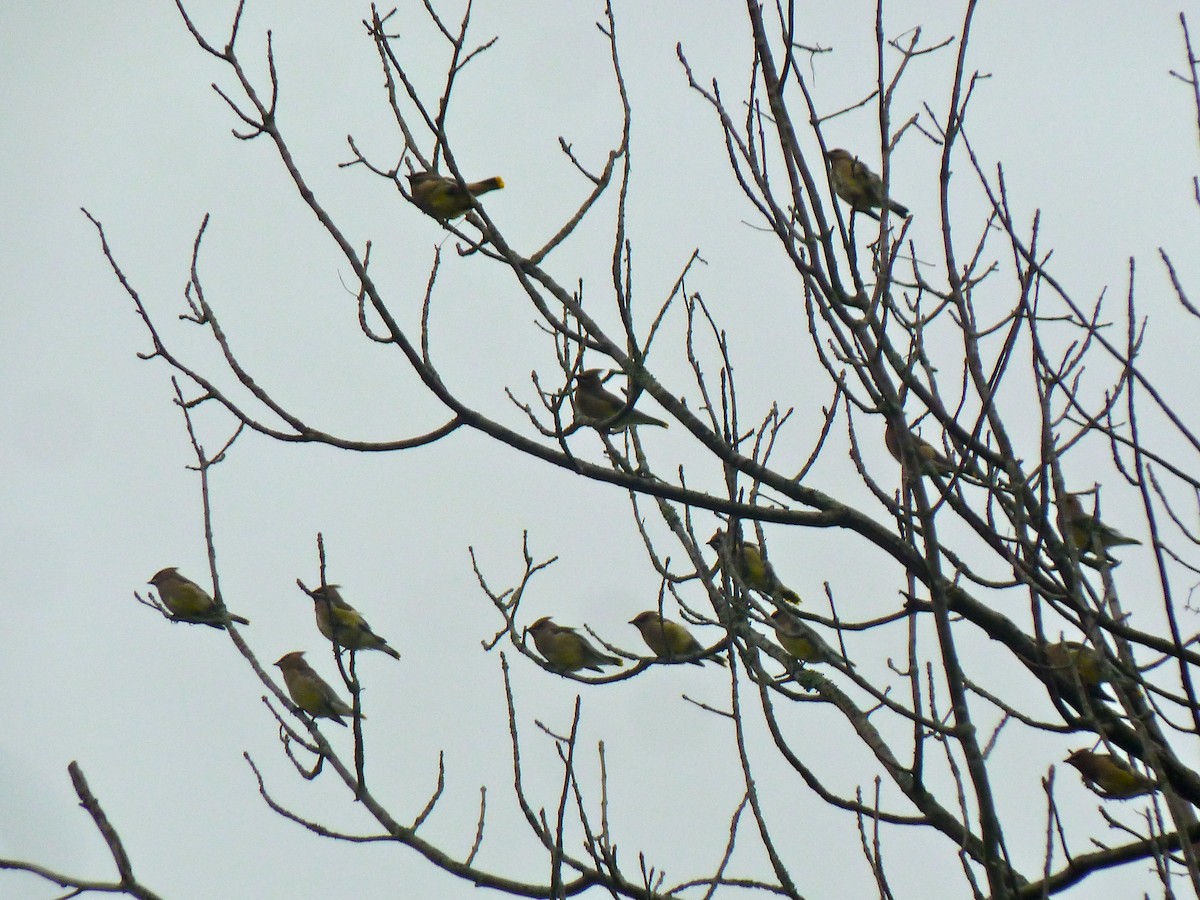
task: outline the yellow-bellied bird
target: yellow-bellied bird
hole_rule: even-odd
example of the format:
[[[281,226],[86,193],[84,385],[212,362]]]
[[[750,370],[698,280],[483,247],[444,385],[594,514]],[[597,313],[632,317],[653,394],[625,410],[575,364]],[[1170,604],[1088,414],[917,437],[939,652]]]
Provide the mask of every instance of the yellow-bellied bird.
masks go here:
[[[773,598],[777,596],[793,604],[801,604],[801,599],[797,593],[781,583],[772,566],[763,556],[758,544],[743,540],[740,544],[735,543],[723,529],[718,529],[707,543],[717,551],[718,557],[714,572],[720,569],[727,559],[733,564],[735,577],[740,579],[745,587],[757,591]]]
[[[424,171],[414,173],[408,176],[414,204],[425,213],[443,222],[463,215],[472,208],[471,198],[487,192],[502,189],[505,185],[500,176],[466,184],[466,191],[453,179],[445,177],[433,172]]]
[[[854,211],[862,212],[878,220],[880,216],[872,210],[885,207],[905,219],[911,215],[908,209],[885,195],[882,180],[863,163],[844,149],[838,148],[827,152],[826,157],[830,166],[830,183],[836,195],[849,204]]]
[[[626,400],[603,388],[601,376],[604,369],[587,369],[576,375],[572,400],[577,419],[584,424],[607,431],[619,431],[635,425],[651,425],[667,428],[668,423],[628,407]]]
[[[337,585],[327,585],[312,591],[317,626],[322,635],[334,643],[351,650],[375,649],[383,652],[395,659],[400,660],[400,654],[389,645],[387,641],[372,630],[361,614],[347,603],[341,596]]]
[[[1106,701],[1115,700],[1102,686],[1104,682],[1111,681],[1112,669],[1102,654],[1092,647],[1073,641],[1061,640],[1055,643],[1043,644],[1043,650],[1047,664],[1054,670],[1059,677],[1071,683],[1076,683],[1093,698]]]
[[[1150,793],[1157,789],[1158,783],[1153,779],[1139,773],[1126,763],[1109,754],[1099,754],[1083,748],[1071,753],[1064,761],[1078,770],[1086,784],[1103,797],[1122,800]]]
[[[629,622],[637,627],[648,647],[662,661],[670,662],[684,659],[688,662],[697,665],[703,665],[703,659],[691,658],[703,652],[705,648],[683,625],[663,617],[655,610],[648,610],[640,613]],[[726,665],[725,660],[719,656],[708,657],[720,665]]]
[[[1141,541],[1124,535],[1115,529],[1105,524],[1093,515],[1085,510],[1079,494],[1067,493],[1059,500],[1059,511],[1064,535],[1071,544],[1081,551],[1092,550],[1094,540],[1098,540],[1103,550],[1122,545],[1138,545]]]
[[[602,653],[573,628],[556,624],[548,617],[541,617],[527,628],[538,650],[552,668],[561,672],[574,672],[584,668],[601,673],[604,665],[623,666],[622,660]]]
[[[346,725],[341,716],[353,715],[353,709],[340,699],[332,687],[322,679],[303,658],[303,651],[295,651],[283,655],[275,664],[280,669],[289,694],[296,706],[314,718],[328,718],[342,725]]]
[[[955,470],[955,466],[932,445],[911,432],[907,432],[920,468],[922,476],[934,474],[944,477],[950,476]],[[895,459],[903,464],[904,457],[899,435],[892,422],[888,420],[884,433],[884,441],[889,452]]]
[[[775,629],[776,636],[780,644],[787,653],[802,662],[815,663],[838,662],[848,667],[855,665],[833,648],[805,621],[784,608],[778,608],[769,618]]]
[[[162,603],[176,620],[205,625],[224,630],[226,622],[230,621],[245,625],[249,625],[249,619],[218,608],[213,598],[196,583],[179,574],[176,567],[168,567],[157,572],[148,582],[156,587]]]

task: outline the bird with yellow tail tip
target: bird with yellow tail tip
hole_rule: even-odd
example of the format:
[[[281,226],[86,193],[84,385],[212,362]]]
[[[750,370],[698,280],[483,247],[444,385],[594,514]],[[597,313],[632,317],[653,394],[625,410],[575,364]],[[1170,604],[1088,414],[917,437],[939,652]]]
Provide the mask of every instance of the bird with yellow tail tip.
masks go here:
[[[1043,645],[1043,652],[1047,665],[1061,678],[1080,687],[1092,698],[1104,701],[1112,701],[1116,699],[1103,688],[1103,683],[1112,680],[1112,669],[1102,654],[1092,647],[1073,641],[1061,640],[1055,643],[1047,643]]]
[[[466,184],[464,189],[455,180],[430,171],[414,172],[408,176],[413,203],[426,214],[444,223],[450,219],[459,217],[471,210],[473,197],[506,187],[502,178],[496,177]]]
[[[637,425],[649,425],[668,428],[668,423],[634,409],[622,398],[604,388],[602,381],[603,369],[594,368],[585,370],[576,375],[572,401],[577,421],[603,431],[618,431]]]
[[[552,669],[561,672],[574,672],[585,669],[602,673],[602,667],[608,665],[623,666],[623,660],[602,653],[572,627],[558,625],[548,617],[541,617],[527,628],[537,649]]]
[[[695,658],[706,649],[683,625],[663,617],[656,610],[648,610],[640,613],[630,621],[639,631],[643,639],[651,651],[663,662],[685,661],[695,665],[703,665],[704,659]],[[707,657],[721,666],[727,665],[725,660],[719,656],[711,656]]]
[[[148,582],[157,588],[161,602],[177,621],[206,625],[223,630],[228,621],[246,625],[250,624],[248,619],[218,607],[214,599],[197,584],[179,573],[176,567],[167,567],[156,573]]]
[[[955,466],[932,445],[905,428],[904,432],[911,443],[923,477],[932,474],[947,478],[955,472]],[[903,465],[904,461],[904,454],[898,430],[889,419],[884,430],[884,442],[891,456]]]
[[[401,655],[388,644],[387,640],[374,632],[360,613],[348,604],[341,596],[337,585],[326,585],[312,591],[317,626],[322,635],[335,644],[350,650],[374,649],[382,652],[399,661]]]
[[[1064,761],[1078,770],[1085,783],[1095,792],[1107,799],[1125,800],[1136,796],[1148,794],[1158,789],[1158,782],[1136,771],[1127,763],[1109,754],[1099,754],[1083,748],[1072,752]]]
[[[353,715],[353,709],[340,699],[333,688],[319,676],[305,660],[303,651],[293,651],[282,656],[274,665],[280,669],[290,697],[297,707],[314,718],[328,718],[341,725],[347,725],[341,717]]]
[[[830,183],[836,195],[849,204],[854,211],[864,213],[877,220],[881,217],[872,210],[885,208],[905,219],[911,216],[909,209],[886,196],[881,178],[857,158],[844,149],[838,148],[826,152],[826,158],[830,167]]]
[[[1058,502],[1061,526],[1064,537],[1081,552],[1092,550],[1096,541],[1105,552],[1105,557],[1111,562],[1115,561],[1106,553],[1109,548],[1124,545],[1140,545],[1141,541],[1127,536],[1102,522],[1094,515],[1086,511],[1079,494],[1067,493]]]
[[[714,575],[719,571],[726,560],[732,561],[734,575],[746,588],[757,591],[772,598],[779,597],[792,604],[801,604],[801,598],[796,592],[782,584],[769,561],[765,559],[758,544],[747,541],[736,542],[722,529],[718,528],[707,544],[717,552],[718,558],[713,570]]]
[[[777,639],[786,652],[799,661],[807,663],[823,663],[836,662],[851,669],[855,665],[833,648],[806,622],[786,608],[779,607],[769,618],[774,627]]]

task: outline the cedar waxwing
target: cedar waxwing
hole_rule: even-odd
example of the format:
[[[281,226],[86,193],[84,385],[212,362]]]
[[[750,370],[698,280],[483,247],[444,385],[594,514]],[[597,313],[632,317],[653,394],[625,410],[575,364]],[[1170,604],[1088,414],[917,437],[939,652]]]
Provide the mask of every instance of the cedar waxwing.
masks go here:
[[[1088,786],[1107,799],[1127,799],[1152,792],[1158,788],[1158,783],[1153,779],[1139,773],[1126,763],[1109,754],[1098,754],[1086,749],[1080,749],[1071,753],[1064,761],[1077,769]]]
[[[289,694],[296,706],[314,718],[328,718],[342,725],[347,725],[340,717],[353,715],[353,709],[342,701],[331,686],[323,680],[303,658],[304,651],[294,651],[284,655],[275,664],[280,669]]]
[[[1116,699],[1106,692],[1101,684],[1106,681],[1111,681],[1112,669],[1102,654],[1092,647],[1076,642],[1061,640],[1056,643],[1042,645],[1047,664],[1062,678],[1071,683],[1076,683],[1093,698],[1105,701],[1112,701]]]
[[[826,158],[830,165],[830,182],[834,192],[857,212],[862,212],[878,220],[879,216],[872,209],[885,207],[903,218],[909,218],[910,213],[907,208],[885,196],[881,178],[846,150],[838,148],[828,151]]]
[[[769,617],[775,629],[776,636],[780,644],[787,653],[802,662],[817,663],[836,661],[852,669],[855,665],[835,650],[806,622],[793,614],[787,609],[780,607]]]
[[[589,369],[581,372],[575,377],[575,388],[571,397],[577,419],[584,424],[608,431],[616,431],[637,425],[652,425],[667,428],[669,423],[627,407],[626,400],[605,389],[601,380],[602,369]]]
[[[223,630],[227,621],[248,625],[250,620],[225,610],[219,610],[213,598],[197,584],[178,573],[176,567],[168,567],[157,572],[148,582],[156,587],[162,604],[179,621],[206,625]]]
[[[341,597],[336,584],[317,588],[312,593],[318,630],[330,641],[350,650],[377,649],[396,659],[400,660],[400,654],[387,643],[386,639],[374,633],[363,617]]]
[[[662,617],[654,610],[649,610],[639,613],[630,623],[637,627],[648,647],[660,660],[668,662],[677,661],[703,652],[705,648],[683,625]],[[707,657],[722,666],[726,665],[725,660],[719,656]],[[697,665],[703,665],[704,659],[692,658],[687,662]]]
[[[601,673],[603,665],[624,665],[621,659],[603,654],[573,628],[556,624],[548,617],[542,617],[527,628],[537,649],[553,669],[563,672],[574,672],[584,668]]]
[[[944,477],[952,475],[956,467],[931,444],[912,433],[908,432],[916,457],[919,462],[922,476],[934,474]],[[885,444],[890,454],[898,461],[903,463],[903,452],[898,435],[891,421],[887,421],[884,434]]]
[[[707,543],[717,551],[718,559],[713,569],[714,574],[720,569],[726,556],[736,561],[736,577],[740,579],[744,586],[773,598],[777,595],[790,603],[797,604],[802,602],[798,594],[781,583],[769,561],[765,560],[758,545],[749,541],[744,541],[736,547],[724,530],[719,528]]]
[[[472,208],[471,197],[505,187],[502,178],[495,177],[482,181],[467,184],[465,192],[454,179],[426,171],[413,173],[408,176],[414,204],[425,213],[442,222],[464,215]]]
[[[1064,537],[1081,552],[1087,552],[1093,548],[1093,540],[1097,539],[1105,552],[1113,546],[1142,544],[1140,540],[1125,536],[1115,529],[1105,524],[1084,509],[1080,495],[1068,493],[1058,503]]]

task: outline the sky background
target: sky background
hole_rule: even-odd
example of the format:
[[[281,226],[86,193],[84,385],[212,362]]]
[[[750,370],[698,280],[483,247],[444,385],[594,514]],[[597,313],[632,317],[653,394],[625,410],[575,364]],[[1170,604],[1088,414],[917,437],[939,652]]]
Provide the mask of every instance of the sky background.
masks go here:
[[[144,327],[111,272],[82,206],[103,222],[115,256],[169,343],[190,364],[233,386],[206,332],[178,319],[196,230],[211,215],[199,262],[204,289],[239,357],[266,390],[317,428],[362,441],[412,437],[446,420],[399,355],[361,337],[350,270],[300,199],[267,140],[237,141],[238,121],[210,85],[238,96],[230,71],[196,46],[170,2],[7,4],[0,13],[0,159],[6,225],[0,247],[0,493],[8,612],[0,678],[8,687],[0,749],[0,853],[89,878],[112,878],[110,855],[73,795],[65,766],[78,759],[146,885],[166,897],[478,897],[478,889],[448,877],[402,846],[342,844],[311,835],[266,809],[242,753],[254,758],[278,801],[337,830],[377,832],[330,772],[304,783],[282,756],[261,683],[220,632],[165,622],[133,598],[164,565],[209,585],[198,481],[166,364],[137,358],[151,347]],[[210,477],[220,578],[228,606],[253,621],[243,633],[264,665],[297,648],[330,680],[335,670],[295,579],[318,582],[315,537],[324,533],[331,579],[404,657],[363,656],[371,787],[402,822],[417,816],[435,787],[439,752],[445,752],[447,791],[421,833],[451,853],[465,854],[474,836],[480,785],[488,786],[488,828],[477,864],[513,878],[544,880],[545,863],[511,800],[511,765],[498,654],[480,649],[501,623],[471,571],[470,546],[494,588],[517,583],[524,531],[535,559],[559,558],[531,583],[520,616],[589,624],[621,648],[644,650],[629,618],[655,603],[658,585],[620,491],[572,477],[464,429],[433,448],[374,456],[243,435]],[[983,73],[966,127],[988,170],[1002,163],[1016,219],[1042,212],[1040,245],[1076,298],[1124,303],[1131,256],[1148,330],[1144,369],[1167,387],[1185,421],[1195,421],[1194,365],[1156,252],[1161,245],[1195,284],[1196,115],[1189,89],[1167,73],[1185,61],[1177,8],[1166,4],[981,4],[968,66]],[[736,4],[616,3],[618,41],[634,111],[629,223],[639,321],[648,323],[694,249],[705,259],[688,278],[728,328],[746,419],[757,421],[774,401],[797,410],[778,463],[785,472],[804,461],[831,391],[815,360],[796,280],[731,178],[713,111],[688,87],[674,47],[739,110],[752,59],[745,11]],[[533,722],[565,732],[576,694],[583,693],[580,780],[595,788],[597,741],[606,742],[612,828],[630,872],[640,850],[673,881],[713,872],[743,787],[728,723],[682,698],[727,707],[729,678],[715,667],[663,667],[605,689],[553,677],[509,650],[531,802],[552,810],[561,781],[553,746]],[[589,190],[557,147],[561,135],[594,171],[619,136],[620,120],[597,3],[505,2],[477,4],[471,35],[499,41],[461,76],[448,126],[462,172],[507,181],[485,206],[518,251],[541,247]],[[394,166],[402,150],[360,4],[296,5],[249,0],[238,43],[245,67],[265,95],[265,30],[273,30],[281,127],[310,185],[356,246],[373,240],[372,272],[400,322],[415,330],[440,228],[363,167],[348,167],[347,134],[380,166]],[[503,390],[533,403],[532,370],[554,383],[554,350],[508,272],[480,258],[459,258],[447,240],[431,316],[433,354],[446,383],[468,403],[515,428],[524,421]],[[868,896],[872,891],[849,814],[830,811],[781,766],[755,716],[750,737],[776,833],[807,897]],[[869,618],[900,607],[903,573],[850,535],[774,528],[768,547],[782,578],[818,608],[827,581],[846,619]],[[834,49],[815,62],[810,81],[823,115],[857,103],[875,83],[874,5],[853,0],[801,9],[800,41]],[[1042,775],[1085,738],[1004,733],[992,763],[1012,783],[1001,810],[1029,810],[1029,828],[1008,833],[1024,871],[1035,873],[1043,838]],[[780,713],[790,734],[832,790],[870,789],[878,767],[832,711],[808,703]],[[912,130],[892,157],[892,193],[914,210],[911,237],[933,273],[940,257],[937,147]],[[611,326],[611,196],[547,265]],[[931,879],[924,858],[953,859],[939,835],[891,832],[883,847],[897,896],[963,897],[960,875]],[[417,3],[404,3],[394,19],[402,58],[430,100],[441,86],[447,50]],[[894,103],[893,122],[946,109],[955,48],[914,60]],[[720,474],[681,427],[643,436],[662,473],[686,464],[697,484],[719,491]],[[887,5],[884,33],[895,37],[920,24],[928,44],[957,33],[962,10],[917,0]],[[982,640],[969,658],[1004,693],[1048,714],[1044,691]],[[1106,510],[1135,505],[1098,439],[1070,456],[1075,486],[1107,481]],[[878,161],[877,117],[869,105],[825,124],[826,140]],[[810,481],[848,503],[870,502],[849,473],[844,425]],[[673,392],[689,390],[680,311],[671,313],[651,366]],[[904,658],[900,625],[850,647],[865,674],[904,689],[885,661]],[[1148,554],[1129,553],[1116,578],[1140,626],[1157,627],[1158,608],[1135,589],[1154,577]],[[1078,837],[1113,838],[1070,769],[1057,788]],[[984,223],[985,199],[960,160],[953,210],[965,249]],[[1069,890],[1063,897],[1130,896],[1151,884],[1142,866]],[[208,40],[223,46],[235,4],[205,1],[191,11]],[[195,411],[203,445],[215,453],[233,426],[211,403]],[[0,873],[0,896],[43,899],[62,893],[30,877]],[[995,244],[1000,266],[991,312],[1000,317],[1014,299],[1011,262]],[[747,832],[730,874],[765,872],[762,850]],[[865,459],[891,485],[899,469],[875,443]],[[599,441],[581,433],[572,447],[600,461]],[[1036,420],[1030,419],[1023,450],[1036,451]],[[325,732],[346,751],[350,738],[333,725]],[[698,513],[697,532],[709,534],[717,519]],[[912,810],[889,788],[890,809]],[[1116,811],[1137,823],[1137,802]]]

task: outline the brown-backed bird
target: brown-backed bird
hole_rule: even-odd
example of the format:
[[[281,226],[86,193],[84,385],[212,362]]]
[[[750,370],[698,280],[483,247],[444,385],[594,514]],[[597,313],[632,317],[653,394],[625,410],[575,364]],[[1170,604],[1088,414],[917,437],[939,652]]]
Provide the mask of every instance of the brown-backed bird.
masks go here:
[[[604,369],[587,369],[576,375],[572,399],[577,421],[605,431],[617,431],[638,425],[651,425],[667,428],[668,423],[627,406],[626,400],[609,391],[603,387],[601,376]]]
[[[643,639],[652,652],[662,661],[671,662],[683,659],[695,665],[702,665],[704,660],[695,657],[706,649],[683,625],[663,617],[655,610],[648,610],[640,613],[629,622],[637,627]],[[726,665],[725,660],[719,656],[713,656],[709,659],[721,665]]]
[[[443,222],[463,215],[472,208],[471,198],[490,191],[501,189],[505,186],[503,180],[497,177],[466,184],[465,192],[456,181],[433,172],[424,171],[414,173],[408,176],[414,204],[425,213]]]
[[[295,651],[283,655],[274,665],[280,668],[288,692],[296,706],[314,718],[327,718],[345,726],[342,716],[352,716],[353,709],[340,699],[332,687],[322,679],[304,659],[304,651]]]
[[[623,666],[622,660],[602,653],[572,627],[556,625],[549,617],[541,617],[526,629],[531,636],[537,649],[553,669],[562,672],[574,672],[584,668],[601,673],[604,665]]]
[[[758,545],[748,541],[736,542],[728,536],[724,529],[718,529],[707,543],[718,553],[718,559],[713,571],[715,575],[727,559],[733,564],[735,578],[740,579],[745,588],[757,591],[773,598],[779,597],[793,604],[801,603],[801,597],[794,591],[782,584],[769,561],[765,559]]]
[[[911,215],[908,209],[885,195],[882,180],[863,163],[844,149],[838,148],[827,152],[826,157],[830,166],[830,183],[835,193],[855,211],[864,213],[878,220],[880,216],[872,210],[885,207],[905,219]]]
[[[1078,770],[1086,784],[1103,797],[1122,800],[1150,793],[1159,788],[1156,781],[1136,771],[1125,762],[1109,754],[1099,754],[1083,748],[1071,753],[1064,761]]]
[[[200,624],[224,630],[226,622],[230,621],[245,625],[249,625],[249,620],[243,617],[218,608],[213,598],[197,584],[179,573],[175,567],[167,567],[156,573],[148,582],[157,588],[161,602],[177,621]]]
[[[376,649],[383,652],[399,661],[400,655],[385,639],[374,632],[360,613],[348,604],[341,596],[337,585],[327,585],[312,591],[317,626],[322,635],[332,642],[350,650]]]

